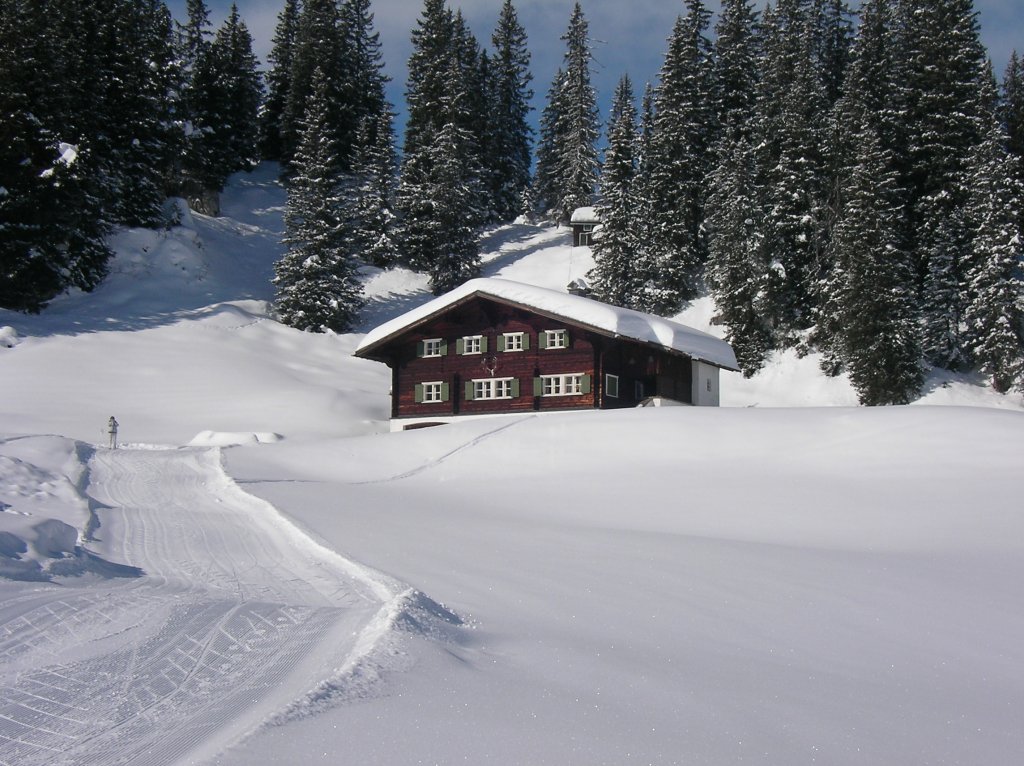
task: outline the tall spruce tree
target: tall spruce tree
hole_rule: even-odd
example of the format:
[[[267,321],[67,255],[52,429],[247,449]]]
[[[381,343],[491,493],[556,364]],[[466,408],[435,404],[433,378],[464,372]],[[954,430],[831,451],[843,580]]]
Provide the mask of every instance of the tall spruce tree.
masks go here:
[[[481,160],[483,147],[491,141],[486,114],[491,105],[491,91],[484,76],[490,64],[460,14],[454,14],[439,0],[427,0],[414,33],[407,86],[408,120],[397,201],[401,222],[402,259],[412,267],[429,273],[434,291],[448,289],[478,270],[476,232],[493,210],[487,184],[492,168]]]
[[[379,35],[374,26],[374,16],[370,8],[372,0],[342,0],[340,11],[340,21],[345,63],[345,80],[343,93],[347,106],[348,122],[343,128],[346,132],[341,136],[349,135],[349,144],[354,146],[358,141],[357,134],[364,122],[376,126],[380,117],[391,108],[386,99],[385,88],[389,78],[384,72],[383,56]]]
[[[290,182],[285,216],[287,252],[275,266],[274,283],[278,290],[274,307],[281,322],[301,330],[315,332],[333,331],[342,332],[350,330],[362,304],[361,288],[351,251],[349,222],[345,218],[344,188],[348,181],[341,165],[337,138],[328,101],[333,93],[327,77],[321,69],[316,69],[311,80],[313,90],[309,99],[300,142],[294,157],[294,173]]]
[[[813,41],[813,54],[822,83],[826,99],[829,104],[835,103],[842,95],[846,73],[852,59],[853,25],[852,19],[853,14],[845,0],[811,0],[810,19]]]
[[[970,230],[965,220],[968,189],[967,159],[981,140],[985,99],[982,95],[988,75],[972,0],[901,0],[898,22],[904,34],[900,54],[905,62],[906,186],[909,192],[908,229],[922,291],[925,353],[934,365],[955,369],[968,361],[961,334],[967,281],[972,255]]]
[[[233,2],[227,19],[217,32],[211,48],[218,72],[216,86],[223,104],[223,112],[219,114],[214,134],[217,138],[217,164],[221,173],[226,175],[239,170],[250,170],[259,160],[259,125],[258,114],[263,95],[262,75],[258,70],[259,63],[252,49],[253,40],[244,22],[239,15],[237,5]]]
[[[539,141],[536,158],[536,171],[532,196],[535,209],[539,212],[547,214],[554,209],[560,188],[558,168],[559,164],[560,129],[566,124],[561,115],[564,109],[563,92],[565,73],[560,67],[554,77],[547,93],[546,102],[541,114],[539,124]]]
[[[1013,51],[1007,66],[1002,85],[1002,98],[1000,111],[1003,127],[1007,135],[1007,146],[1009,151],[1017,160],[1018,180],[1024,183],[1024,65],[1018,55],[1017,51]]]
[[[762,368],[768,354],[775,345],[774,332],[770,322],[772,313],[767,307],[782,284],[778,271],[770,268],[765,235],[765,218],[761,202],[755,151],[742,131],[729,131],[719,147],[719,160],[711,176],[708,206],[709,254],[707,276],[721,322],[726,326],[726,339],[733,345],[741,372],[749,378]]]
[[[281,146],[281,159],[289,169],[303,130],[308,101],[314,92],[313,75],[318,68],[322,73],[328,93],[327,118],[338,144],[338,148],[347,162],[352,136],[343,134],[342,125],[348,123],[348,115],[344,114],[348,106],[342,94],[343,83],[346,72],[345,49],[342,38],[340,11],[336,0],[303,0],[288,75],[289,83],[286,99],[278,130]]]
[[[1001,393],[1024,386],[1024,282],[1022,278],[1022,201],[1024,194],[1019,181],[1018,159],[1006,151],[1006,135],[996,120],[992,118],[984,139],[972,153],[969,166],[971,189],[967,209],[967,217],[972,237],[972,267],[967,276],[969,299],[964,312],[965,344],[975,366],[991,379],[993,388]]]
[[[721,12],[716,27],[716,37],[714,47],[715,118],[722,135],[733,135],[739,131],[746,131],[754,110],[759,61],[758,13],[754,9],[752,0],[723,0]]]
[[[352,223],[351,244],[353,255],[370,264],[384,268],[393,266],[399,261],[399,252],[396,240],[395,190],[397,158],[395,152],[391,111],[385,110],[374,120],[367,116],[361,125],[352,162],[352,182],[349,186],[349,200],[347,205]]]
[[[167,157],[165,134],[169,111],[165,63],[169,58],[169,18],[157,2],[94,4],[82,0],[22,2],[9,0],[0,7],[0,128],[4,139],[0,157],[0,274],[0,305],[23,310],[39,310],[47,301],[70,286],[90,290],[103,278],[110,252],[102,240],[111,223],[150,224],[158,219],[161,183]]]
[[[914,270],[909,254],[901,248],[902,217],[905,201],[890,154],[881,145],[870,124],[864,124],[857,134],[857,158],[844,181],[843,205],[832,242],[835,261],[828,304],[835,312],[839,354],[863,405],[905,404],[917,398],[923,381],[922,354],[918,334]]]
[[[285,0],[285,5],[279,14],[269,58],[271,66],[266,76],[267,84],[267,95],[261,114],[261,153],[264,158],[277,161],[283,159],[283,147],[281,135],[282,125],[291,85],[291,70],[300,16],[300,0]]]
[[[575,208],[592,205],[599,167],[597,144],[599,136],[599,120],[595,91],[591,81],[592,52],[589,37],[589,26],[578,1],[574,6],[568,29],[562,39],[566,44],[563,67],[549,92],[549,100],[541,121],[541,144],[538,150],[538,193],[548,215],[557,220],[568,220]]]
[[[780,0],[765,16],[765,46],[754,128],[766,220],[764,233],[769,265],[784,281],[766,306],[777,342],[781,345],[795,345],[813,320],[813,298],[822,256],[828,193],[825,121],[827,101],[814,56],[813,28],[804,5],[798,0]]]
[[[631,80],[626,74],[620,80],[615,90],[608,128],[608,143],[602,167],[600,186],[600,201],[597,207],[602,226],[593,246],[595,266],[590,275],[593,293],[598,299],[611,304],[633,308],[637,306],[637,278],[635,261],[638,249],[636,239],[636,194],[638,149],[637,114]]]
[[[532,131],[528,119],[533,92],[529,86],[532,79],[526,33],[520,22],[511,0],[505,0],[492,39],[494,54],[490,62],[494,84],[494,109],[491,117],[494,128],[494,143],[490,150],[494,163],[492,179],[494,207],[498,220],[510,221],[520,213],[522,195],[529,188],[531,176],[531,141]]]
[[[656,294],[646,299],[654,312],[669,314],[678,311],[682,303],[697,296],[707,255],[704,221],[711,148],[715,137],[715,104],[714,67],[711,42],[707,35],[711,14],[701,0],[686,0],[687,14],[676,21],[660,76],[651,152],[650,198],[653,216],[651,248],[658,272]]]

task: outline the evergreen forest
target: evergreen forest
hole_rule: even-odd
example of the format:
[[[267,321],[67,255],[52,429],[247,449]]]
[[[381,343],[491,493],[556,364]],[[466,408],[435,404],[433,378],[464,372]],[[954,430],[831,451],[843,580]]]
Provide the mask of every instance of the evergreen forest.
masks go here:
[[[534,121],[530,45],[512,0],[503,0],[497,24],[483,44],[447,0],[425,0],[414,29],[404,93],[405,131],[399,139],[370,0],[283,0],[268,62],[262,68],[237,6],[215,30],[205,0],[187,0],[186,18],[175,22],[162,0],[0,0],[0,308],[36,313],[67,289],[93,290],[103,279],[112,254],[105,240],[115,227],[174,226],[177,198],[212,216],[228,177],[266,160],[278,162],[288,191],[283,255],[275,270],[277,318],[301,330],[345,332],[356,324],[362,304],[360,268],[404,266],[427,274],[434,293],[446,292],[480,273],[479,232],[516,219],[564,223],[578,206],[595,206],[603,223],[594,241],[593,298],[668,317],[709,292],[744,375],[755,375],[774,351],[820,352],[825,374],[847,373],[864,405],[902,404],[918,398],[929,367],[981,373],[1000,393],[1024,387],[1024,283],[1021,234],[1024,197],[1024,63],[1014,52],[1004,73],[995,73],[983,45],[973,0],[863,0],[856,12],[843,0],[723,0],[716,15],[700,0],[683,0],[656,82],[640,86],[623,73],[604,116],[592,80],[594,45],[583,5],[577,2],[565,24],[564,55]]]

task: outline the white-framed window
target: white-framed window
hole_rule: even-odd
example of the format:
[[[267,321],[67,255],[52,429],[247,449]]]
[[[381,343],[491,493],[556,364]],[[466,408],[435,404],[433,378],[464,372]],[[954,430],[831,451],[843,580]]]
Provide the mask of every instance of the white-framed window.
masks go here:
[[[541,334],[541,347],[544,349],[563,349],[568,348],[568,332],[564,329],[556,329],[554,330],[544,330]]]
[[[441,381],[430,381],[416,384],[415,389],[415,403],[440,403],[450,401],[449,384]]]
[[[457,341],[457,354],[462,355],[481,354],[487,352],[487,339],[481,335],[474,335],[472,336],[464,336]]]
[[[437,357],[444,356],[447,352],[447,343],[441,338],[423,339],[418,344],[418,356],[423,357]]]
[[[573,374],[551,375],[541,376],[535,379],[535,395],[547,397],[556,396],[571,396],[585,394],[590,392],[590,376],[583,374]]]
[[[529,339],[525,332],[513,332],[511,333],[504,333],[500,335],[498,340],[500,352],[519,352],[529,349]]]
[[[608,398],[619,398],[619,376],[611,374],[606,374],[605,381],[605,393]]]
[[[471,400],[513,399],[519,396],[519,384],[516,378],[490,378],[488,379],[474,379],[466,383],[466,399]]]

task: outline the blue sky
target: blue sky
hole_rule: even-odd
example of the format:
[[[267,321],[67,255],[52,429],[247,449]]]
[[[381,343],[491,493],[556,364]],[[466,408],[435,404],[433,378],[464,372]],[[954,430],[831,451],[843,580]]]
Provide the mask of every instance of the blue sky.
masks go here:
[[[624,72],[630,74],[638,93],[646,82],[655,80],[674,21],[684,10],[683,0],[583,0],[583,9],[589,22],[595,57],[594,82],[600,94],[603,118],[615,84]],[[513,0],[527,33],[533,60],[535,106],[539,109],[565,49],[560,39],[567,26],[574,0]],[[422,0],[374,0],[375,23],[383,44],[387,71],[393,80],[389,93],[393,104],[401,111],[410,44],[408,40],[422,9]],[[1012,49],[1024,50],[1024,0],[976,0],[983,38],[1000,78]],[[265,63],[274,29],[284,0],[237,0],[240,12],[255,39],[255,53]],[[480,43],[488,44],[503,0],[448,0],[453,7],[461,7]],[[230,6],[230,0],[207,0],[215,26],[221,22]],[[184,15],[185,0],[169,0],[168,6],[179,21]],[[717,0],[708,0],[708,6],[717,11]]]

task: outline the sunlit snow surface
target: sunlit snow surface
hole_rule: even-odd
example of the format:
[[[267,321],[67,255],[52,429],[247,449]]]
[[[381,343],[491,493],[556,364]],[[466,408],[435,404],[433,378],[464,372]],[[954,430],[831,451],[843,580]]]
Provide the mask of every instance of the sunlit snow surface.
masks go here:
[[[778,355],[751,381],[725,372],[721,409],[679,408],[481,420],[417,432],[387,434],[389,370],[350,356],[364,335],[303,335],[270,319],[272,261],[278,256],[283,196],[270,167],[233,180],[218,220],[181,212],[181,228],[119,233],[111,278],[92,296],[66,295],[38,318],[0,312],[0,574],[0,763],[9,764],[632,764],[1010,764],[1024,751],[1024,559],[1019,477],[1024,425],[1020,395],[998,396],[976,379],[934,374],[921,403],[955,405],[861,410],[846,379],[822,377],[815,356]],[[562,291],[593,264],[589,248],[571,248],[569,230],[516,225],[485,234],[484,274]],[[408,271],[368,271],[363,332],[431,300],[425,279]],[[675,319],[721,337],[707,298]],[[113,413],[123,449],[109,450],[104,426]]]

